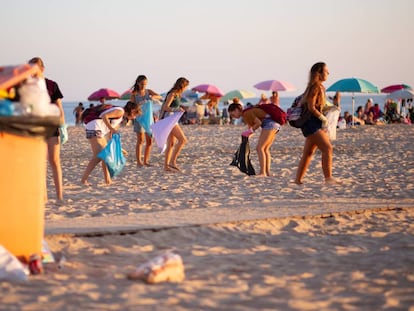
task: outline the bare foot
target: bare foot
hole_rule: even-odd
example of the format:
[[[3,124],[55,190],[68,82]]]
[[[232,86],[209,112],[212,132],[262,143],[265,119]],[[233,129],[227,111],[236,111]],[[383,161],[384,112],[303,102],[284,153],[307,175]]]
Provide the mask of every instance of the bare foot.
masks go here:
[[[267,175],[265,174],[257,174],[259,175],[255,175],[255,177],[261,177],[259,178],[263,177],[267,177]]]
[[[175,170],[174,170],[168,166],[166,167],[164,167],[164,171],[171,173],[173,173],[177,171]]]
[[[143,167],[143,163],[137,163],[137,167],[139,168]]]
[[[92,185],[86,180],[81,180],[81,183],[84,185],[89,187],[90,186]]]
[[[332,177],[328,177],[330,178],[325,178],[325,184],[328,185],[337,185],[342,184],[342,182]]]
[[[296,183],[294,184],[301,185],[303,184],[303,182],[299,180],[295,180],[294,182]]]
[[[168,166],[174,170],[179,171],[181,170],[175,165],[170,165]]]
[[[148,167],[152,167],[153,165],[149,163],[144,163],[144,165]]]

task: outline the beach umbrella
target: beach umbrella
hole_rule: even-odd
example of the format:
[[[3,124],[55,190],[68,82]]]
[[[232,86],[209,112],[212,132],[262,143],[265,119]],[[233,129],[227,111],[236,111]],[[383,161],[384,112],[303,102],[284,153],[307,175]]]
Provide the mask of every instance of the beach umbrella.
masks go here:
[[[402,89],[395,91],[387,95],[387,98],[392,99],[400,100],[401,99],[410,99],[414,98],[414,92],[413,90],[405,89]]]
[[[390,85],[381,89],[381,92],[384,93],[392,93],[399,90],[406,90],[404,89],[412,90],[412,87],[406,84],[393,84],[395,85]]]
[[[132,93],[132,91],[133,90],[129,89],[127,90],[120,95],[120,99],[123,100],[130,100],[130,97]]]
[[[113,99],[117,99],[121,96],[118,93],[110,89],[106,88],[102,88],[98,90],[89,95],[88,100],[93,101],[97,101],[103,98],[107,100]]]
[[[193,91],[202,92],[219,97],[222,97],[224,94],[219,88],[214,85],[210,84],[201,84],[192,88]]]
[[[227,101],[231,100],[236,97],[240,99],[252,98],[256,96],[257,95],[253,92],[248,91],[244,90],[240,90],[236,89],[237,90],[233,90],[225,94],[220,100],[223,101]]]
[[[337,81],[326,90],[328,92],[339,92],[352,93],[352,115],[354,112],[354,108],[355,102],[354,93],[379,93],[378,89],[375,85],[368,81],[363,79],[357,78],[346,78]],[[352,126],[355,124],[352,118]]]
[[[288,82],[279,80],[267,80],[258,83],[254,85],[255,88],[260,90],[275,91],[291,91],[296,90],[294,86]]]

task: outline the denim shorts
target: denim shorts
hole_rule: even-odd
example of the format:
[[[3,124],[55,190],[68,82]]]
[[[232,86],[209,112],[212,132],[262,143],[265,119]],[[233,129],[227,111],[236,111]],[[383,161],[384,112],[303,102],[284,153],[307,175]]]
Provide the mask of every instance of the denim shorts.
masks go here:
[[[261,126],[261,128],[266,130],[270,130],[275,129],[273,130],[279,131],[281,126],[281,125],[272,119],[265,117],[267,118],[263,119]]]
[[[86,138],[89,139],[94,137],[101,138],[103,137],[102,132],[101,130],[86,130]]]
[[[137,120],[134,120],[133,125],[133,129],[135,133],[144,133],[145,131],[143,127],[141,125]]]

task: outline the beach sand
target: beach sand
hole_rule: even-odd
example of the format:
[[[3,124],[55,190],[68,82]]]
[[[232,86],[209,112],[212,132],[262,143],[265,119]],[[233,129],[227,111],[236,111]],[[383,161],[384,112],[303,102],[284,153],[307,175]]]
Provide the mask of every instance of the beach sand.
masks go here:
[[[101,169],[96,169],[90,177],[91,187],[80,186],[80,179],[91,152],[81,127],[69,128],[69,142],[62,147],[62,159],[65,193],[65,204],[55,204],[52,183],[48,184],[50,200],[46,206],[46,240],[54,253],[64,255],[66,260],[62,269],[31,277],[29,282],[21,284],[1,282],[0,310],[380,310],[414,310],[414,126],[399,125],[365,126],[338,131],[334,147],[334,176],[342,180],[342,185],[324,186],[319,152],[315,157],[301,187],[292,183],[304,142],[300,131],[285,125],[272,146],[272,177],[262,178],[245,175],[229,164],[240,142],[240,133],[245,128],[238,126],[183,126],[189,142],[178,159],[182,172],[168,173],[162,170],[163,158],[154,147],[151,167],[137,168],[134,160],[135,136],[130,127],[121,129],[123,146],[129,153],[127,166],[109,187],[104,185]],[[169,249],[174,249],[182,256],[186,272],[186,280],[178,284],[167,283],[152,285],[126,279],[126,275],[139,265]],[[255,135],[251,140],[253,166],[258,170]]]

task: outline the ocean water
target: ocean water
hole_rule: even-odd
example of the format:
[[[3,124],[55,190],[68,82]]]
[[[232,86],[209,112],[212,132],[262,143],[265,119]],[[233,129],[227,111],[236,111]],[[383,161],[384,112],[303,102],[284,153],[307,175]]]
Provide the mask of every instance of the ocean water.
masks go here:
[[[374,103],[378,103],[382,111],[383,109],[386,98],[386,95],[382,94],[355,94],[354,99],[354,109],[352,109],[352,95],[342,93],[341,100],[341,116],[346,111],[350,112],[353,111],[355,112],[358,106],[364,106],[368,99],[371,98],[373,99]],[[65,114],[66,124],[70,126],[75,126],[75,116],[73,112],[74,108],[77,107],[80,101],[63,101],[63,106]],[[280,105],[282,109],[287,110],[291,105],[295,97],[280,97]],[[249,103],[255,104],[259,102],[259,98],[252,98],[241,100],[245,104]],[[126,103],[126,101],[120,100],[113,100],[107,102],[119,106],[124,106]],[[90,102],[85,101],[81,101],[85,108],[89,107]],[[220,111],[225,107],[221,101],[219,107]],[[154,105],[154,112],[161,107],[157,105]],[[328,94],[328,96],[333,96],[333,94]],[[186,103],[186,105],[191,105],[191,103]]]

